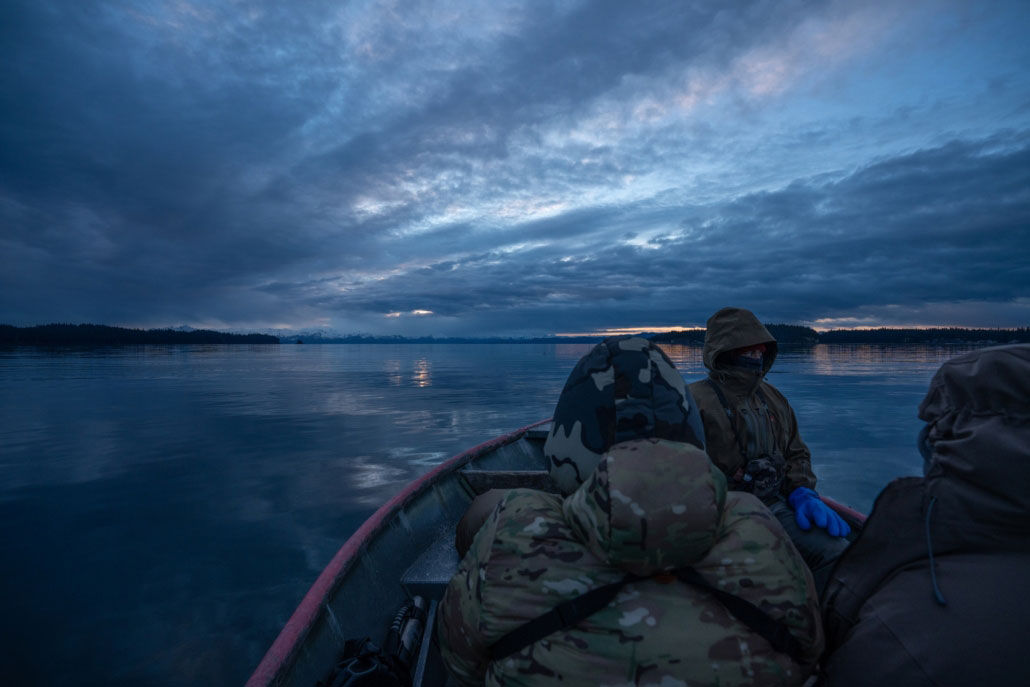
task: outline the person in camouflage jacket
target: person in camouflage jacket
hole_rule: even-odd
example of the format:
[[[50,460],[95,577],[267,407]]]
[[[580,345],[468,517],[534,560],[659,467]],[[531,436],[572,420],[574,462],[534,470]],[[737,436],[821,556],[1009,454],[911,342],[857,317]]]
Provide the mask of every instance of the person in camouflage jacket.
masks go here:
[[[560,684],[583,685],[801,685],[824,647],[819,609],[812,577],[776,519],[752,494],[727,492],[725,476],[706,456],[695,409],[680,374],[661,351],[644,339],[623,337],[606,340],[578,363],[561,395],[545,450],[553,476],[566,496],[521,488],[507,492],[474,537],[440,603],[437,631],[442,655],[453,677],[461,684],[520,685]],[[505,635],[558,605],[599,587],[622,580],[628,573],[643,578],[627,583],[608,606],[501,659],[491,660],[491,646]],[[709,584],[751,603],[786,626],[804,651],[799,663],[775,649],[706,590],[680,582],[670,572],[690,566]]]
[[[783,394],[765,379],[777,356],[777,341],[751,311],[727,306],[717,312],[707,321],[703,360],[709,371],[707,379],[691,383],[688,389],[698,405],[703,423],[708,455],[728,478],[730,489],[751,492],[766,504],[778,518],[813,571],[819,588],[825,585],[833,565],[847,546],[848,525],[818,498],[809,449],[801,437],[794,411]]]

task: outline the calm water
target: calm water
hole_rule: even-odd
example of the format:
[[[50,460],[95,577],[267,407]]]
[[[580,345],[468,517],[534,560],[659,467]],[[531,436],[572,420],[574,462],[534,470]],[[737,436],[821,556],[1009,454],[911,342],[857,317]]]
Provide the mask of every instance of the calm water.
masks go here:
[[[6,684],[236,685],[244,682],[318,573],[355,528],[401,486],[460,450],[550,415],[568,372],[590,345],[466,345],[184,346],[47,351],[25,348],[0,350],[0,517],[4,543],[0,566],[0,672]],[[769,378],[793,403],[824,493],[867,511],[880,488],[894,476],[917,473],[922,465],[913,444],[920,425],[914,412],[940,362],[967,349],[954,347],[821,346],[782,352]],[[689,382],[703,377],[700,348],[666,348]]]

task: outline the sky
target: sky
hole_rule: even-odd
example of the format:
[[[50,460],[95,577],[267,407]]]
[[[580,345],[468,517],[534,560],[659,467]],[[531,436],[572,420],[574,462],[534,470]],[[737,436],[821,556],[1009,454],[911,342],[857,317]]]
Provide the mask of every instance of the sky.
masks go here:
[[[867,326],[1018,327],[1030,321],[1030,3],[922,1],[587,2],[179,1],[4,0],[0,10],[0,324],[91,323],[136,327],[194,326],[233,331],[281,330],[441,336],[520,336],[697,327],[724,305],[750,308],[762,321],[828,328]]]

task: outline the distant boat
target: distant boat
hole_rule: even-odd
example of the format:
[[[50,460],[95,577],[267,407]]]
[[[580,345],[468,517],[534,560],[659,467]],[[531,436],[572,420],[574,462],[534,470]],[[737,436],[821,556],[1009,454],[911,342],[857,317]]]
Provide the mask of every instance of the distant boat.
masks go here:
[[[381,645],[397,609],[418,595],[428,602],[425,626],[432,633],[437,606],[460,561],[454,546],[455,527],[475,496],[490,489],[526,487],[558,492],[547,471],[543,448],[551,424],[549,418],[464,451],[409,484],[371,516],[344,544],[314,583],[248,681],[246,687],[310,687],[330,676],[346,640],[368,637]],[[448,677],[434,642],[422,640],[413,669],[413,687],[444,685]],[[857,533],[866,516],[823,496],[823,500],[845,518]]]
[[[295,343],[298,344],[302,344],[304,343],[303,340],[299,339],[297,339]]]

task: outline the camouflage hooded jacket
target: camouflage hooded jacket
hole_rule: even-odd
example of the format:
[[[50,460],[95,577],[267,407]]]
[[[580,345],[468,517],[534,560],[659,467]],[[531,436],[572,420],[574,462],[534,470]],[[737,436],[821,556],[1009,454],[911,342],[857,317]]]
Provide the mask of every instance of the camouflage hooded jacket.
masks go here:
[[[704,365],[709,369],[709,379],[689,384],[689,390],[700,411],[707,443],[706,449],[711,459],[730,479],[730,489],[751,490],[739,480],[748,461],[767,455],[773,455],[781,474],[780,493],[785,496],[798,487],[816,488],[816,479],[811,468],[810,451],[799,435],[796,417],[786,398],[764,378],[776,359],[777,347],[775,339],[750,311],[738,308],[723,308],[708,319],[703,354]],[[725,364],[720,355],[731,350],[765,343],[766,347],[762,370],[752,371]],[[713,381],[721,389],[732,410],[732,421],[712,385]]]
[[[749,493],[727,492],[725,478],[698,447],[683,443],[651,438],[623,442],[612,447],[582,485],[567,498],[527,489],[511,490],[479,531],[441,601],[437,630],[443,656],[453,676],[462,684],[517,685],[563,684],[570,685],[801,685],[811,670],[780,654],[704,591],[684,584],[664,572],[690,565],[712,584],[753,603],[788,626],[814,664],[824,644],[812,576],[773,515]],[[563,602],[629,574],[654,577],[625,585],[612,603],[570,629],[559,631],[501,660],[491,662],[488,648],[504,635]]]

